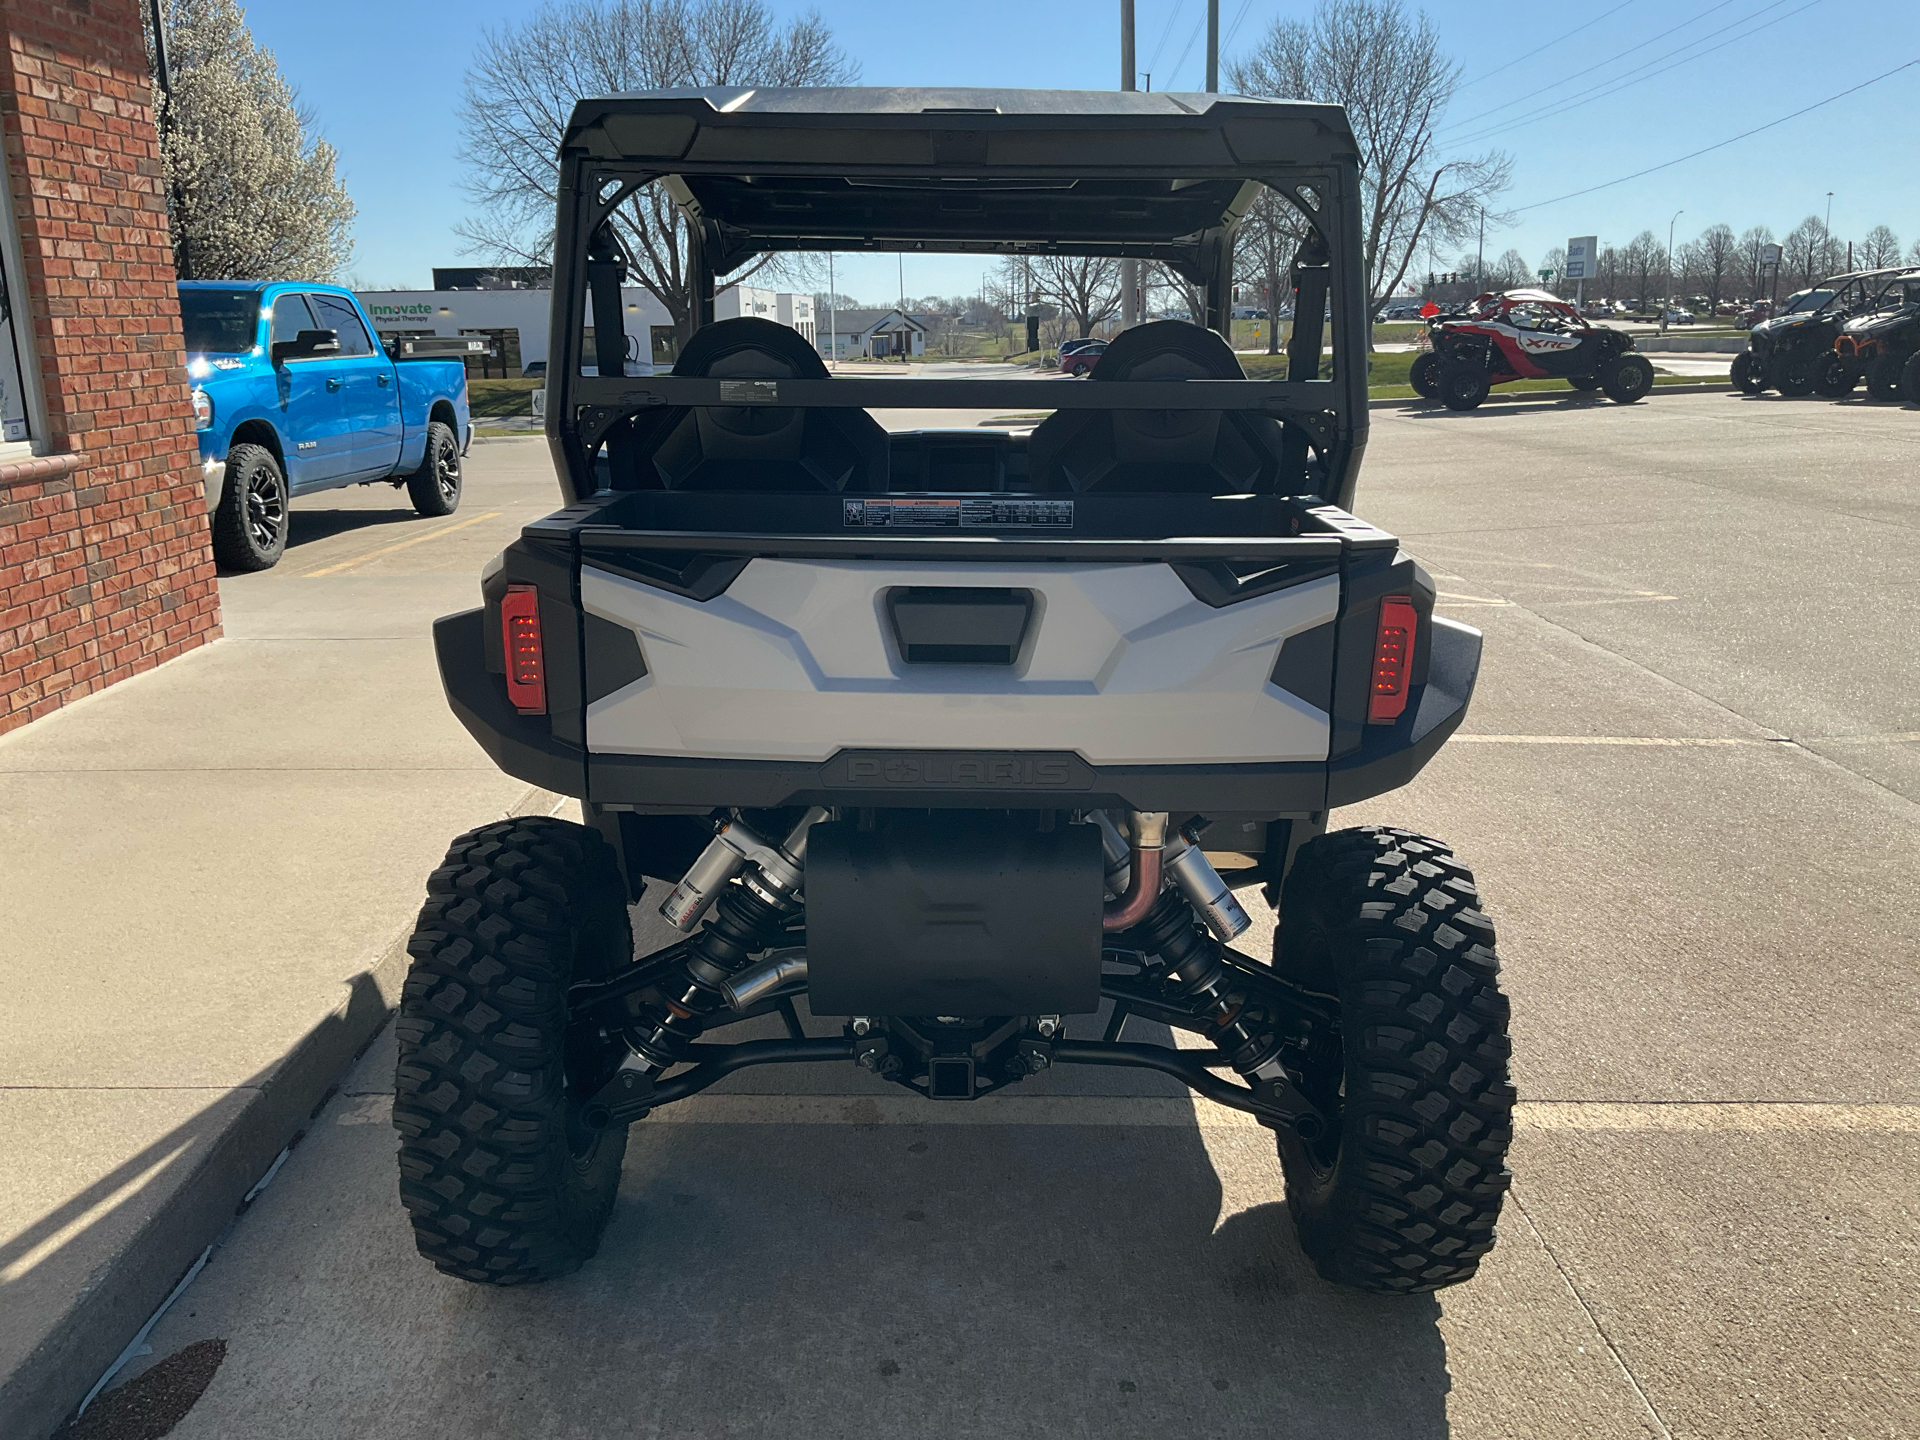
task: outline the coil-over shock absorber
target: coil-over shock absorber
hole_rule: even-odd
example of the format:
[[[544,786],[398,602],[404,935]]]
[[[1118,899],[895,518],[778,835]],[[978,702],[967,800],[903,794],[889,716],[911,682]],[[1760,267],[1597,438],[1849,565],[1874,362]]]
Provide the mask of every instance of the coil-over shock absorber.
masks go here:
[[[657,1073],[677,1063],[706,1027],[707,1018],[728,1005],[721,988],[759,953],[777,944],[792,916],[799,910],[808,831],[830,812],[813,806],[775,848],[737,819],[723,823],[712,841],[660,909],[677,929],[690,930],[708,915],[681,962],[659,986],[664,1003],[649,1006],[627,1030],[627,1042],[648,1072]]]
[[[1244,993],[1243,978],[1225,964],[1222,946],[1248,928],[1252,921],[1196,843],[1207,822],[1198,816],[1176,833],[1162,851],[1162,869],[1168,881],[1145,916],[1127,932],[1149,958],[1149,971],[1157,976],[1169,997],[1197,1021],[1238,1073],[1255,1082],[1285,1079],[1278,1056],[1285,1039],[1270,1015]],[[1110,888],[1127,883],[1128,842],[1104,812],[1090,816],[1102,828]]]

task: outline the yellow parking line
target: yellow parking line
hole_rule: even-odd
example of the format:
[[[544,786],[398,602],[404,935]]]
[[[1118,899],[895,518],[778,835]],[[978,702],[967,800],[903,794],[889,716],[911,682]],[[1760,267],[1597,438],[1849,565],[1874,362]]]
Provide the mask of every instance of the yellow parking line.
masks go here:
[[[486,512],[424,534],[391,544],[351,559],[305,573],[302,578],[318,578],[334,574],[408,547],[438,538],[452,532],[483,521],[499,517],[504,512]]]

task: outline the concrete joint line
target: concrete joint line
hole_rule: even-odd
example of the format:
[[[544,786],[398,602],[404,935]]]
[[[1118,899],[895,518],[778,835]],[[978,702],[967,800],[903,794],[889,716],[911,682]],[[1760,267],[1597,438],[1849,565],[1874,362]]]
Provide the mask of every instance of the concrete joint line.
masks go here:
[[[1673,1440],[1673,1433],[1630,1368],[1592,1306],[1575,1283],[1563,1263],[1527,1209],[1517,1187],[1509,1189],[1509,1198],[1548,1257],[1570,1295],[1586,1316],[1622,1375],[1634,1392],[1663,1440]]]

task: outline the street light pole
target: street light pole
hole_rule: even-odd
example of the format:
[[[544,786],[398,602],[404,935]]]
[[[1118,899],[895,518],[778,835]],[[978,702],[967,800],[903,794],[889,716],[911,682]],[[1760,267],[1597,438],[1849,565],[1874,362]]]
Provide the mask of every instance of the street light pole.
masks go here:
[[[1218,93],[1219,25],[1219,0],[1207,0],[1206,29],[1206,64],[1205,87],[1207,94]]]
[[[1684,213],[1684,209],[1676,211],[1670,222],[1669,241],[1666,254],[1667,288],[1667,301],[1661,317],[1661,334],[1665,333],[1667,326],[1667,313],[1673,309],[1673,273],[1672,258],[1675,227],[1679,216]]]
[[[1121,91],[1132,92],[1136,89],[1135,18],[1135,0],[1120,0],[1121,33]],[[1123,329],[1132,327],[1139,322],[1138,304],[1139,268],[1137,259],[1126,258],[1121,261],[1121,321]]]
[[[1822,268],[1830,267],[1832,256],[1831,229],[1830,225],[1832,204],[1834,192],[1828,191],[1827,196],[1827,204],[1825,218],[1823,222]]]

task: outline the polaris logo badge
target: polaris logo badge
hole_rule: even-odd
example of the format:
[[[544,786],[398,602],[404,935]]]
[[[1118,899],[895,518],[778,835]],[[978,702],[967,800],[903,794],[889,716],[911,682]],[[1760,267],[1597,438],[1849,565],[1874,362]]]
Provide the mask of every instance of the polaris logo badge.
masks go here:
[[[825,784],[837,788],[1084,790],[1092,787],[1094,775],[1090,767],[1074,755],[961,752],[873,752],[838,756],[828,767]]]

